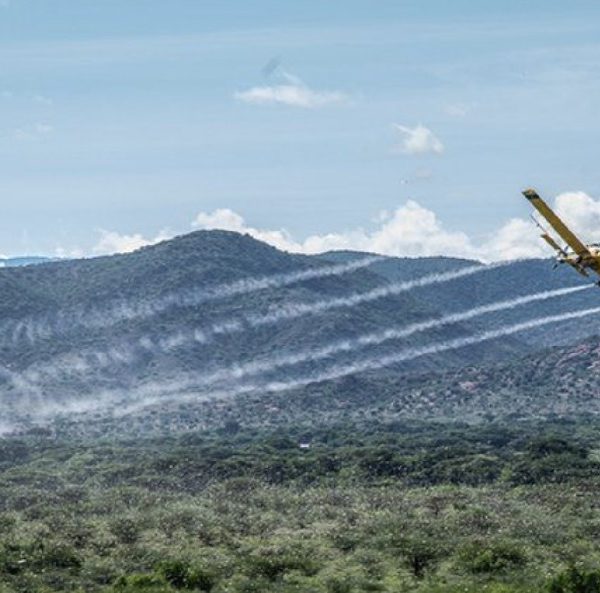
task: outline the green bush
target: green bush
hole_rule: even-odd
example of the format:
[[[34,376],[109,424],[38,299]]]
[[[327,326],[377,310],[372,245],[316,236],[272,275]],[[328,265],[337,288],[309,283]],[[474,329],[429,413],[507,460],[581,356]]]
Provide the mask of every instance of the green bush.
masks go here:
[[[415,534],[414,536],[404,536],[392,542],[400,554],[405,565],[416,578],[422,578],[427,570],[433,566],[444,552],[441,542],[435,540],[434,538],[424,535]]]
[[[177,559],[163,561],[157,566],[157,570],[169,584],[178,589],[194,589],[207,592],[211,591],[216,584],[217,578],[213,571],[203,567],[197,566],[185,561]]]
[[[266,579],[273,582],[279,577],[290,571],[297,571],[309,576],[318,573],[319,565],[312,551],[303,546],[290,542],[284,545],[278,544],[267,546],[262,546],[248,551],[245,558],[246,571],[249,576]]]
[[[527,561],[525,554],[519,547],[512,543],[506,542],[502,542],[487,544],[474,542],[466,546],[460,551],[459,556],[460,561],[464,568],[473,574],[494,573],[521,567],[525,565]]]
[[[133,544],[138,540],[141,528],[140,529],[139,521],[126,517],[122,517],[113,521],[110,527],[111,533],[123,544]]]
[[[119,577],[113,586],[114,593],[169,593],[173,590],[165,581],[163,577],[154,573],[149,574],[137,574]]]
[[[549,593],[600,593],[600,570],[592,570],[588,571],[575,566],[571,566],[565,571],[554,578],[550,582],[548,588]]]
[[[63,544],[50,544],[44,548],[44,550],[36,559],[36,564],[41,567],[78,570],[82,566],[82,561],[78,554],[70,546]]]

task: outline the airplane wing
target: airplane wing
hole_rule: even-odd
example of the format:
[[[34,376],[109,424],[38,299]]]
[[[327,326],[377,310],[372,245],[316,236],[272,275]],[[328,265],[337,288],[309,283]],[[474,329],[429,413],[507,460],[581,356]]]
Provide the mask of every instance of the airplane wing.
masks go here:
[[[523,190],[523,195],[527,198],[540,214],[544,217],[557,233],[569,246],[579,256],[593,258],[593,256],[585,245],[578,239],[538,194],[535,190],[531,189]]]

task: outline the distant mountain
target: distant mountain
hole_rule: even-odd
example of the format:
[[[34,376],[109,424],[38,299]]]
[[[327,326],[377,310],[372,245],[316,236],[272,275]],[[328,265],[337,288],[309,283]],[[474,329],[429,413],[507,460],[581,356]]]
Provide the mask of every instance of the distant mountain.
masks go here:
[[[0,258],[0,267],[15,267],[32,265],[51,262],[52,261],[57,261],[57,258],[52,258],[40,256],[24,256],[22,257]]]
[[[340,365],[352,365],[366,358],[386,357],[401,350],[465,336],[535,317],[587,307],[600,296],[595,289],[481,316],[467,322],[442,325],[404,338],[353,342],[358,339],[499,300],[579,284],[577,276],[564,269],[552,274],[550,262],[535,260],[514,263],[403,292],[397,284],[424,276],[464,270],[478,263],[450,258],[370,258],[366,253],[339,252],[310,256],[287,254],[245,235],[222,231],[199,231],[124,255],[0,269],[0,403],[3,418],[31,422],[71,411],[96,410],[95,421],[109,413],[169,423],[174,405],[198,423],[196,402],[207,400],[226,417],[228,408],[261,397],[262,386],[315,377]],[[348,392],[348,397],[384,401],[398,383],[469,366],[513,360],[548,346],[583,339],[598,331],[589,318],[579,323],[571,322],[419,358],[346,378],[287,392],[298,402],[317,390],[340,402],[339,393]],[[166,405],[166,394],[176,403]],[[247,396],[250,384],[258,387]]]

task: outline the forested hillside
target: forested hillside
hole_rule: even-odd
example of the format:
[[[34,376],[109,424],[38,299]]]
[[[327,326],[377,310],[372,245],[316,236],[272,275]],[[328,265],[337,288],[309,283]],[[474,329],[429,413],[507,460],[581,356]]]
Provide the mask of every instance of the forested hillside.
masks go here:
[[[342,251],[311,257],[286,254],[246,236],[223,232],[198,232],[126,255],[0,270],[0,433],[0,593],[174,593],[182,590],[221,593],[398,593],[597,593],[600,587],[600,524],[597,499],[600,471],[600,334],[596,315],[574,316],[593,307],[600,293],[564,270],[552,271],[549,262],[535,260],[488,266],[449,258],[396,259]]]
[[[0,375],[1,402],[5,410],[4,424],[28,425],[63,413],[93,410],[98,415],[120,415],[135,405],[135,422],[165,394],[170,407],[180,394],[192,412],[196,403],[234,398],[250,391],[271,397],[269,384],[296,381],[309,386],[302,393],[327,393],[335,403],[340,397],[388,399],[392,391],[401,398],[406,391],[403,377],[443,372],[448,369],[512,359],[552,344],[565,344],[597,333],[595,323],[586,317],[439,352],[432,356],[407,357],[399,364],[384,364],[376,371],[312,387],[308,383],[333,369],[391,356],[400,351],[473,335],[545,315],[558,315],[588,307],[596,295],[592,287],[558,296],[552,292],[565,287],[586,286],[566,270],[552,271],[548,262],[536,260],[484,267],[476,262],[446,258],[399,259],[344,252],[309,257],[284,253],[244,235],[220,231],[204,231],[186,235],[127,255],[61,262],[0,270],[0,352],[3,364]],[[472,309],[540,294],[550,290],[552,295],[467,315]],[[383,334],[390,330],[401,333],[406,327],[427,324],[402,338]],[[463,319],[430,324],[455,313]],[[368,394],[359,391],[366,380]]]

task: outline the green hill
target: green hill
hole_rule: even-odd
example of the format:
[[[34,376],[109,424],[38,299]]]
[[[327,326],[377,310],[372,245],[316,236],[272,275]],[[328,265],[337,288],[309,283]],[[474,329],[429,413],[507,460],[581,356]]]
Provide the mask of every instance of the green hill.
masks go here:
[[[500,300],[576,284],[579,280],[565,269],[553,274],[547,261],[516,262],[445,282],[399,291],[397,285],[420,277],[470,268],[478,263],[448,258],[381,258],[372,262],[366,254],[343,252],[307,256],[284,253],[250,237],[223,231],[200,231],[125,255],[49,263],[30,267],[0,269],[0,354],[3,366],[0,376],[0,400],[6,416],[19,422],[44,421],[66,411],[96,410],[100,414],[117,412],[131,405],[144,417],[144,402],[159,403],[163,395],[185,394],[186,408],[193,408],[194,400],[234,400],[252,384],[260,388],[267,382],[284,382],[312,377],[340,365],[350,365],[365,358],[385,357],[400,350],[468,335],[526,319],[589,306],[596,293],[591,290],[475,318],[469,322],[449,324],[401,339],[385,340],[355,348],[340,348],[311,361],[310,356],[326,347]],[[597,331],[586,319],[578,323],[571,322],[409,361],[353,377],[302,389],[302,394],[348,392],[362,407],[364,398],[384,401],[394,386],[408,377],[517,358],[550,345],[582,339]],[[299,355],[302,363],[273,365],[273,360]],[[367,294],[374,296],[349,303],[344,299]],[[255,362],[269,372],[252,370]],[[365,260],[346,271],[342,267]],[[289,402],[300,399],[292,392]]]

